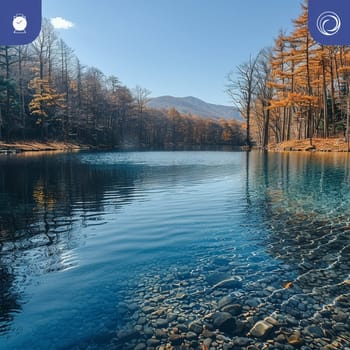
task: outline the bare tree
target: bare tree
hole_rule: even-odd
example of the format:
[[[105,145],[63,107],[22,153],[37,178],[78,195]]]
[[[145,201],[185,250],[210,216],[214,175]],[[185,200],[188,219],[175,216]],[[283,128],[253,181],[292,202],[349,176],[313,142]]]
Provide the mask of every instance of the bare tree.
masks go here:
[[[50,85],[52,83],[53,67],[53,61],[55,56],[57,52],[57,37],[54,29],[51,23],[46,19],[44,18],[41,31],[37,39],[31,44],[31,48],[35,59],[39,66],[39,75],[40,79],[48,78],[47,79]]]
[[[65,139],[67,139],[72,130],[72,101],[70,84],[72,80],[72,75],[73,75],[71,67],[73,66],[73,61],[75,57],[74,52],[62,39],[59,40],[60,60],[60,77],[56,83],[59,87],[63,94],[63,111],[62,126],[64,131]]]
[[[149,95],[150,97],[151,91],[145,88],[143,88],[138,85],[137,85],[133,91],[135,100],[137,104],[139,114],[142,115],[142,114],[145,109],[147,104],[150,100]]]
[[[249,151],[251,148],[250,125],[250,121],[252,108],[253,97],[256,90],[257,86],[256,72],[257,64],[260,54],[255,57],[250,57],[249,61],[246,62],[237,66],[236,72],[231,72],[228,76],[228,82],[226,91],[232,100],[233,104],[238,108],[240,112],[246,119],[246,144]]]
[[[270,102],[272,98],[273,94],[273,90],[271,86],[269,86],[269,82],[271,78],[271,64],[270,66],[271,54],[272,54],[271,49],[267,48],[260,52],[256,67],[256,89],[254,92],[255,98],[258,102],[260,107],[262,123],[262,147],[266,152],[269,140],[270,108]]]
[[[28,59],[28,46],[19,46],[15,49],[17,50],[18,62],[18,93],[20,110],[19,111],[21,123],[22,132],[22,136],[24,139],[25,135],[26,124],[25,101],[25,94],[24,89],[25,91],[24,74],[24,68],[25,64]]]
[[[147,105],[147,104],[150,100],[149,95],[150,97],[151,91],[145,88],[143,88],[137,85],[135,89],[133,91],[135,100],[137,105],[139,117],[139,142],[142,143],[143,139],[143,130],[144,126],[143,119],[143,113]]]

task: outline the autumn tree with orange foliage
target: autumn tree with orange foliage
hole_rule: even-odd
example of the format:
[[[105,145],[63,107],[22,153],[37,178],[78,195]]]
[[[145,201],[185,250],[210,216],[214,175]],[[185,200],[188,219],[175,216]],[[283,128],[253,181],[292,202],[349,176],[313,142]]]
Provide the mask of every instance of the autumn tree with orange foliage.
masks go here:
[[[293,21],[295,27],[290,34],[279,33],[271,50],[268,66],[259,64],[255,65],[252,86],[259,86],[254,89],[252,98],[248,101],[254,108],[251,114],[251,122],[254,132],[253,137],[259,147],[266,148],[268,142],[279,142],[296,139],[309,139],[311,146],[313,137],[327,138],[332,137],[348,137],[350,126],[349,114],[350,110],[350,51],[348,47],[332,46],[323,46],[314,41],[308,30],[308,10],[306,2],[302,5],[300,17]],[[268,92],[270,97],[262,99],[262,91]],[[260,78],[268,73],[268,77],[263,84]]]

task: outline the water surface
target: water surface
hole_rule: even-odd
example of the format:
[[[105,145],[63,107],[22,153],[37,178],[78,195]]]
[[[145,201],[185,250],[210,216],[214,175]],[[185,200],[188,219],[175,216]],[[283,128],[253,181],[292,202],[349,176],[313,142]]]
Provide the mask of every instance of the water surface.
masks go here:
[[[350,198],[349,159],[347,155],[233,153],[229,152],[158,152],[122,153],[113,152],[42,155],[36,157],[14,156],[0,158],[0,330],[0,349],[76,349],[133,348],[138,341],[148,342],[141,329],[129,345],[115,333],[135,326],[138,319],[147,317],[140,310],[156,299],[151,306],[160,309],[161,296],[167,295],[167,305],[189,322],[195,317],[199,319],[216,310],[218,299],[229,293],[240,304],[252,312],[253,322],[275,313],[281,314],[280,321],[288,327],[307,331],[307,326],[319,323],[318,314],[336,304],[335,314],[348,309],[347,304],[337,305],[338,299],[349,295],[350,227]],[[329,341],[338,340],[342,347],[350,338],[346,318],[335,329],[331,316],[327,316],[324,335]],[[213,290],[213,285],[228,276],[236,278],[237,285],[228,290]],[[246,336],[249,325],[243,310],[239,317],[244,324],[241,335]],[[146,324],[152,326],[156,318],[152,316]],[[287,282],[292,282],[292,288],[285,288]],[[181,292],[189,297],[180,298]]]

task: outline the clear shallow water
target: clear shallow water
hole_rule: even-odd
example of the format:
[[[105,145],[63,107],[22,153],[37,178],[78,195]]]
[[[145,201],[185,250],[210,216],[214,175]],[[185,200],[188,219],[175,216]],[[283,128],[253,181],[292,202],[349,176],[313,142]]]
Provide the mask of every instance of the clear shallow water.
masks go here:
[[[350,207],[349,159],[347,155],[229,153],[221,152],[147,152],[143,153],[88,153],[0,158],[0,271],[1,277],[0,298],[0,349],[79,349],[128,348],[122,338],[116,338],[116,331],[134,327],[133,320],[144,315],[134,315],[135,310],[125,310],[125,305],[136,304],[136,309],[144,307],[147,300],[158,298],[170,286],[167,297],[172,301],[172,293],[193,295],[191,302],[177,301],[176,307],[188,321],[197,313],[199,318],[216,309],[217,299],[230,293],[240,303],[254,309],[253,322],[276,312],[297,320],[293,326],[302,330],[315,319],[315,313],[334,303],[337,297],[348,294]],[[241,284],[230,290],[211,290],[223,276],[234,276]],[[331,319],[329,327],[335,340],[340,335],[346,338],[348,330],[333,331]],[[282,288],[286,281],[293,281],[293,288]],[[295,305],[307,305],[299,310]],[[141,331],[135,338],[144,336]]]

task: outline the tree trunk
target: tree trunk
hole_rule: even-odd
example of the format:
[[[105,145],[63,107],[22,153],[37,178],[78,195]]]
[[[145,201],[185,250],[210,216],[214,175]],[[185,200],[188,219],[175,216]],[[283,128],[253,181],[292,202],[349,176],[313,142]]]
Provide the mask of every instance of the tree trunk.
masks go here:
[[[328,114],[327,95],[326,76],[325,62],[322,59],[322,66],[323,84],[323,109],[324,125],[324,129],[323,131],[324,135],[322,135],[326,138],[328,138]]]
[[[267,151],[267,148],[269,140],[269,125],[270,115],[270,111],[271,110],[267,109],[266,116],[264,122],[264,126],[263,143],[263,150],[266,151]]]

